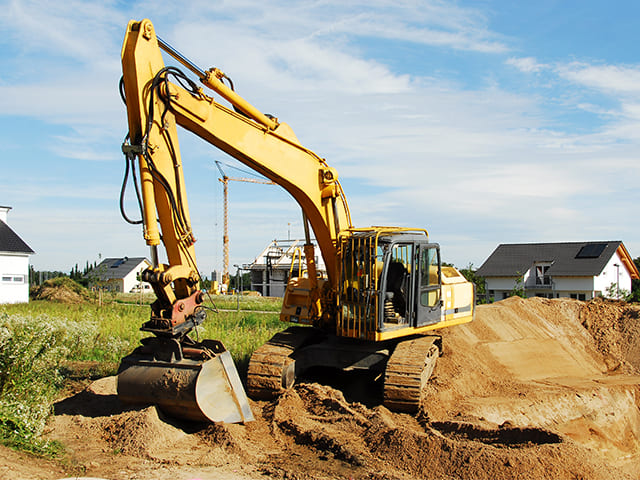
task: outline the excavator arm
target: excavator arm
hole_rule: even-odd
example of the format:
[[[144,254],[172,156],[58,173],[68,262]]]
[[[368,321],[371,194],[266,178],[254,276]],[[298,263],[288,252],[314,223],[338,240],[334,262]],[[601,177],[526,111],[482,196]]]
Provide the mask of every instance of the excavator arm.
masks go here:
[[[204,72],[156,37],[151,21],[129,23],[122,53],[122,60],[125,73],[124,88],[128,104],[130,135],[132,148],[141,150],[142,193],[145,198],[145,239],[150,246],[158,243],[158,234],[150,199],[154,199],[160,218],[164,240],[171,265],[193,266],[193,254],[188,246],[183,247],[185,239],[189,241],[190,231],[176,229],[176,219],[180,218],[161,189],[151,187],[157,183],[145,156],[160,157],[156,163],[167,162],[163,170],[176,173],[175,187],[184,197],[184,189],[177,143],[176,124],[194,133],[203,139],[284,188],[299,204],[314,233],[325,262],[330,283],[334,284],[338,280],[336,243],[339,231],[352,227],[349,210],[335,170],[316,154],[301,145],[290,127],[260,112],[223,83],[224,74],[217,69]],[[165,67],[160,51],[161,47],[201,77],[201,82],[230,103],[232,108],[220,104],[175,69]],[[165,155],[156,154],[153,150],[163,150]]]
[[[132,163],[137,156],[139,163],[144,239],[151,248],[152,268],[143,273],[143,279],[151,284],[157,297],[153,309],[152,324],[148,327],[156,330],[169,329],[180,325],[195,312],[195,308],[202,302],[202,296],[198,289],[199,280],[194,247],[195,239],[191,227],[175,120],[165,101],[158,94],[159,87],[153,83],[159,79],[148,70],[149,65],[163,61],[160,52],[150,49],[143,52],[134,50],[126,40],[122,54],[123,76],[122,85],[126,99],[129,129],[128,140],[123,146],[123,151]],[[158,247],[162,242],[167,253],[168,265],[160,265],[158,258]],[[140,53],[148,57],[148,64],[133,61]],[[129,30],[142,25],[131,22]],[[143,25],[142,38],[146,37]]]
[[[260,112],[223,83],[225,75],[217,69],[202,71],[157,37],[150,20],[129,22],[121,54],[123,71],[121,88],[127,107],[129,133],[123,147],[129,167],[137,162],[139,171],[144,240],[151,247],[152,265],[141,277],[152,285],[157,299],[152,305],[151,319],[141,328],[156,335],[142,340],[143,344],[121,362],[117,392],[123,401],[131,403],[157,403],[166,411],[178,417],[200,420],[247,421],[252,418],[245,394],[229,353],[219,341],[194,342],[187,334],[205,319],[194,247],[195,239],[191,226],[177,132],[177,125],[195,134],[281,186],[290,193],[302,208],[307,238],[305,249],[309,273],[307,294],[303,300],[316,319],[320,316],[320,293],[314,267],[314,253],[309,230],[311,225],[326,265],[329,285],[334,287],[338,281],[337,239],[340,232],[351,227],[349,210],[335,171],[321,158],[300,144],[290,127]],[[165,50],[198,76],[203,84],[231,104],[231,109],[219,103],[177,68],[165,66],[160,49]],[[158,248],[161,244],[165,247],[168,264],[159,263]]]

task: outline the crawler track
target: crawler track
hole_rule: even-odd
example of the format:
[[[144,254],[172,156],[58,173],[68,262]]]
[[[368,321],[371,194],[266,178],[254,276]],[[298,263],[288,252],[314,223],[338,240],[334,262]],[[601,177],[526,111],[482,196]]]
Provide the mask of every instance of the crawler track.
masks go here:
[[[400,342],[396,347],[387,364],[384,382],[384,405],[391,410],[406,412],[414,412],[418,410],[420,404],[421,392],[434,369],[440,351],[438,345],[441,337],[431,336],[426,336]]]
[[[295,360],[289,356],[309,339],[317,333],[316,329],[303,327],[291,327],[286,330],[275,335],[265,344],[253,352],[249,363],[247,377],[247,392],[250,397],[256,399],[272,399],[279,395],[285,390],[291,387],[295,381]]]

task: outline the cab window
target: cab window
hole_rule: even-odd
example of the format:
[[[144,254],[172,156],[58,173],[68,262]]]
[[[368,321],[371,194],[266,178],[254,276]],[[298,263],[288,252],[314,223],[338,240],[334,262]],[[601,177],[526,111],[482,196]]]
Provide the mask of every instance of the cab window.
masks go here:
[[[422,306],[433,307],[439,304],[440,298],[440,274],[438,252],[437,248],[426,248],[421,251],[420,262],[420,301]]]

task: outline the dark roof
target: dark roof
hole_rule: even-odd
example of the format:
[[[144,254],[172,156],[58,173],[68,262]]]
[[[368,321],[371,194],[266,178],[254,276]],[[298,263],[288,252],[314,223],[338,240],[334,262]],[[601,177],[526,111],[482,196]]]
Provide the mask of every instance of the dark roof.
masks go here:
[[[90,278],[98,278],[99,280],[106,281],[112,279],[121,279],[125,277],[140,265],[144,261],[149,261],[144,257],[125,257],[121,258],[105,258],[102,262],[84,276]]]
[[[6,223],[0,220],[0,251],[3,252],[30,254],[36,253],[6,224]]]
[[[548,275],[563,276],[596,276],[600,274],[608,262],[622,243],[621,241],[601,241],[597,242],[536,243],[532,244],[500,244],[478,270],[477,274],[484,277],[501,276],[515,276],[527,272],[535,262],[552,262],[551,267],[547,271]]]

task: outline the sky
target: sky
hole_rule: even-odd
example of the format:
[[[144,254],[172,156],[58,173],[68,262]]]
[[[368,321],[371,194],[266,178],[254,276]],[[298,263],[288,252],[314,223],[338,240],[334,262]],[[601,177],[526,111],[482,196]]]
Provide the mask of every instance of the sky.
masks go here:
[[[440,243],[443,260],[459,267],[480,266],[500,243],[623,240],[633,258],[640,256],[640,223],[636,221],[640,179],[640,31],[637,27],[639,1],[546,0],[519,2],[493,0],[437,1],[381,0],[276,2],[247,0],[171,2],[0,0],[0,142],[1,148],[0,205],[12,207],[7,222],[37,253],[30,260],[37,270],[68,270],[108,257],[149,256],[140,227],[125,223],[117,206],[125,167],[120,147],[127,132],[126,112],[118,92],[121,47],[128,21],[149,18],[160,36],[203,69],[218,67],[232,78],[237,92],[260,110],[290,124],[300,141],[338,170],[355,226],[385,225],[427,228],[431,241]],[[222,266],[222,187],[215,161],[223,162],[228,176],[247,176],[245,167],[187,131],[179,133],[199,268],[204,276]],[[232,181],[229,186],[230,265],[249,264],[272,239],[303,238],[300,208],[281,187]],[[138,215],[136,203],[126,202],[130,217]]]

